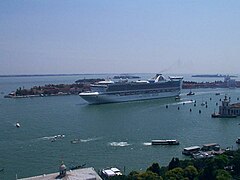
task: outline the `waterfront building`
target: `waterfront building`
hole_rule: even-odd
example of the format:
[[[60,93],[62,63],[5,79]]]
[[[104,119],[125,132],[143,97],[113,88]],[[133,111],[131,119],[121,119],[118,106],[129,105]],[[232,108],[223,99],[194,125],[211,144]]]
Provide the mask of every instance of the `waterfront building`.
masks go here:
[[[218,117],[233,117],[240,116],[240,103],[238,103],[230,104],[230,100],[229,100],[226,95],[223,101],[222,100],[222,104],[223,105],[219,106],[219,113],[217,114],[213,114],[216,115]]]
[[[226,83],[227,87],[230,88],[235,88],[236,86],[236,80],[235,79],[231,79],[231,78],[229,75],[224,78],[224,83]]]

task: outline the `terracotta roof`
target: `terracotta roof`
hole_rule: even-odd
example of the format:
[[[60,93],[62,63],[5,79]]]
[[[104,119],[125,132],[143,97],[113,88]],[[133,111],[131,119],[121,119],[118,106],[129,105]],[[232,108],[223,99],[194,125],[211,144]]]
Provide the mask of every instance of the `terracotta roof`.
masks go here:
[[[240,108],[240,103],[234,103],[236,104],[231,104],[230,107],[233,108]]]

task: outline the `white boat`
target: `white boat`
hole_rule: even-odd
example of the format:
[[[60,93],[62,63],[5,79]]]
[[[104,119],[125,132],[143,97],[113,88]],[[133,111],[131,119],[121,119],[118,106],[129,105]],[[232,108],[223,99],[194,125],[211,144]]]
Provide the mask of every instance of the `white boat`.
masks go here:
[[[184,148],[183,152],[182,150],[182,154],[187,155],[187,156],[191,155],[200,151],[201,147],[199,146],[193,146],[189,147]]]
[[[15,126],[18,128],[20,128],[20,123],[18,121]]]
[[[147,80],[139,80],[130,82],[124,81],[115,82],[108,80],[99,82],[91,85],[91,92],[83,92],[78,95],[91,104],[114,103],[119,102],[123,102],[141,100],[155,99],[171,97],[178,97],[180,94],[182,86],[182,81],[183,77],[170,77],[167,79],[161,74],[157,74],[154,78]]]
[[[195,93],[191,91],[188,93],[187,92],[187,96],[195,95]]]
[[[114,167],[110,168],[107,168],[100,171],[100,176],[105,180],[110,178],[114,176],[121,176],[122,174],[122,173],[118,168]]]
[[[152,145],[179,145],[179,141],[175,140],[152,140],[151,144],[152,142]]]

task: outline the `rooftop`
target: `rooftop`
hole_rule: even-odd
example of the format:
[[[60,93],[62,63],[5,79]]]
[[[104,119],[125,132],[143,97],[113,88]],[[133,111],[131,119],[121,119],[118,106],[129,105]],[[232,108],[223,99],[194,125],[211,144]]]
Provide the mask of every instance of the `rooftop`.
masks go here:
[[[98,175],[94,169],[90,167],[91,168],[85,168],[73,170],[67,171],[66,176],[61,178],[57,178],[59,175],[59,173],[45,174],[37,176],[27,178],[19,179],[20,180],[53,180],[57,179],[66,180],[102,180],[100,176]]]
[[[240,103],[236,103],[234,104],[229,105],[233,108],[240,108]]]

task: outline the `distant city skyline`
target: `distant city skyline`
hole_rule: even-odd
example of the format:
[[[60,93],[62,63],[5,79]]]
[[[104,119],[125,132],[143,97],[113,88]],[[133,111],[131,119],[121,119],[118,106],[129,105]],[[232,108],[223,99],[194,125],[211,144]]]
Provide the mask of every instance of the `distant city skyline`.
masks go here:
[[[240,62],[240,1],[232,0],[217,0],[207,1],[187,0],[183,1],[173,0],[123,0],[119,1],[103,0],[50,0],[20,0],[0,0],[0,75],[23,74],[61,74],[104,73],[159,73],[157,72],[176,74],[238,74]]]

